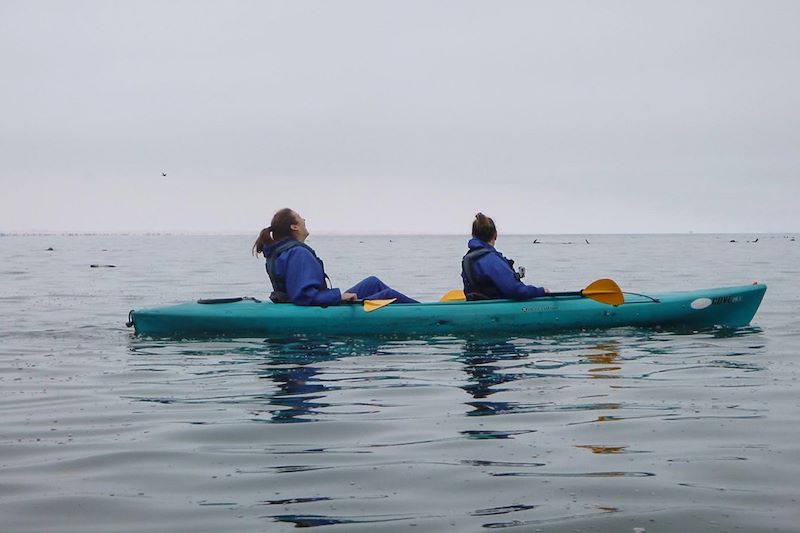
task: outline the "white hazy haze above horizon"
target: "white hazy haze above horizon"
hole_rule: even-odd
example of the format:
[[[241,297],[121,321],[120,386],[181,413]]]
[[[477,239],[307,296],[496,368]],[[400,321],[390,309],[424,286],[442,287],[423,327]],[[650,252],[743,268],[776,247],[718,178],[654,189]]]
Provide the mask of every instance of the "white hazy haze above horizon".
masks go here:
[[[315,233],[467,233],[477,210],[492,216],[503,233],[791,232],[800,230],[796,201],[800,194],[800,1],[557,2],[383,1],[301,2],[242,1],[233,3],[195,1],[73,2],[4,0],[0,5],[0,186],[0,232],[60,231],[253,232],[268,224],[273,211],[286,206],[299,210]]]

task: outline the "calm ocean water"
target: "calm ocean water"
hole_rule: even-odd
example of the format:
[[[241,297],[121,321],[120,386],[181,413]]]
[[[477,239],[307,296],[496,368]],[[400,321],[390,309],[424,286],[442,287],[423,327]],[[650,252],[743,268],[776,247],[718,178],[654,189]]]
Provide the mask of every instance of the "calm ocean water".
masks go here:
[[[207,297],[266,296],[269,288],[262,262],[248,255],[253,236],[6,236],[0,237],[0,528],[3,532],[220,531],[286,531],[312,526],[326,532],[423,531],[599,531],[660,532],[715,531],[799,531],[800,514],[800,237],[793,235],[707,235],[501,236],[497,247],[528,270],[526,281],[557,290],[578,290],[596,278],[611,277],[627,292],[652,292],[765,282],[770,287],[752,326],[732,331],[706,331],[688,334],[625,329],[518,338],[331,339],[325,342],[242,339],[174,341],[138,337],[123,326],[128,310]],[[311,237],[335,284],[345,288],[372,273],[415,298],[430,300],[459,285],[460,260],[467,238],[451,236],[399,237]]]

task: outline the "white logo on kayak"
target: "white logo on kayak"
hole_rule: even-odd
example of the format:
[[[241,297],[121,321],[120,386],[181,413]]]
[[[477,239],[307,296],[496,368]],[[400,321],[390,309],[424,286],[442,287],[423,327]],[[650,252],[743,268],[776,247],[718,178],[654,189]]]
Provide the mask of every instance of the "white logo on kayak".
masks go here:
[[[704,297],[693,300],[690,305],[692,309],[699,310],[704,309],[708,307],[712,304],[712,299]]]
[[[540,306],[534,307],[524,306],[520,308],[523,313],[532,312],[548,312],[557,311],[558,308],[555,306]]]

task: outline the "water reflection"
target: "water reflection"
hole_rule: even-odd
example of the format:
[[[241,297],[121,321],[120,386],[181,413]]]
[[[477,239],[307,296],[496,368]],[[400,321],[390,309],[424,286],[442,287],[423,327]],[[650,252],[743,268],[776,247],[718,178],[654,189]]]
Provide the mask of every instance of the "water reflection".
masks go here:
[[[722,338],[707,333],[692,336],[638,331],[523,338],[446,338],[418,340],[364,339],[301,339],[178,341],[131,340],[130,366],[137,372],[138,388],[127,397],[166,400],[177,403],[184,420],[208,424],[190,431],[169,429],[176,442],[191,442],[191,458],[199,447],[221,455],[236,467],[234,477],[243,486],[275,486],[256,502],[266,519],[283,526],[370,530],[409,527],[436,514],[440,507],[425,507],[427,501],[438,501],[464,478],[476,483],[472,486],[499,487],[490,497],[471,501],[454,492],[449,515],[467,530],[508,527],[531,529],[555,513],[552,502],[583,487],[608,487],[602,498],[580,503],[589,515],[619,512],[630,503],[624,492],[659,483],[666,464],[694,468],[740,455],[737,466],[750,456],[745,452],[682,451],[660,428],[691,430],[696,417],[732,420],[734,414],[755,414],[732,387],[756,384],[761,368],[752,357],[762,349],[759,336]],[[198,505],[215,505],[228,501],[222,492]],[[574,516],[576,500],[568,497],[566,514]],[[528,489],[541,482],[542,498]],[[678,479],[687,488],[694,479]]]
[[[558,405],[550,401],[536,404],[491,399],[492,395],[503,392],[513,392],[517,387],[511,386],[517,381],[521,391],[531,389],[521,384],[522,380],[557,378],[571,380],[620,378],[624,360],[620,354],[621,346],[619,341],[610,339],[587,346],[582,339],[564,337],[564,344],[548,339],[470,339],[464,343],[459,359],[468,382],[461,387],[474,401],[465,402],[474,409],[466,414],[473,416],[554,411],[616,410],[622,407],[621,403],[607,401],[590,403],[576,402]],[[593,422],[618,420],[614,416],[600,415]],[[540,353],[546,354],[548,359],[540,359],[535,356]]]
[[[681,412],[679,403],[659,404],[626,401],[623,391],[632,387],[657,388],[656,380],[665,383],[694,378],[711,369],[717,372],[716,386],[752,386],[742,376],[762,373],[765,367],[741,356],[750,356],[764,349],[757,334],[739,343],[721,342],[707,334],[689,337],[663,333],[635,331],[624,335],[570,335],[533,338],[439,338],[423,340],[361,339],[306,340],[302,339],[169,341],[132,337],[130,351],[138,356],[132,360],[134,370],[150,377],[144,383],[154,394],[130,396],[142,401],[168,403],[245,403],[254,421],[282,423],[308,422],[333,415],[334,409],[361,407],[365,404],[332,400],[332,393],[349,396],[355,389],[409,387],[423,391],[455,385],[468,395],[466,416],[482,416],[502,414],[560,412],[587,413],[595,411],[591,418],[563,417],[563,426],[603,423],[646,417],[662,418],[665,410],[674,415]],[[343,365],[330,362],[358,355],[358,363],[342,372]],[[368,400],[376,412],[388,407]],[[471,429],[468,438],[485,434],[482,430]],[[169,381],[168,388],[152,388],[162,381]],[[602,379],[616,381],[605,387],[599,386]],[[390,364],[373,357],[387,355]],[[454,385],[454,369],[462,382]],[[631,417],[631,411],[647,412]]]
[[[270,412],[272,416],[272,422],[306,422],[310,421],[309,415],[313,415],[317,409],[328,407],[329,403],[317,401],[324,397],[325,386],[314,380],[320,371],[312,364],[305,364],[286,368],[268,368],[259,373],[259,379],[270,379],[278,386],[279,392],[272,395],[270,403]]]
[[[624,453],[628,446],[618,446],[596,445],[575,445],[576,448],[581,448],[590,450],[593,454],[617,454]]]
[[[420,518],[414,515],[372,515],[370,516],[362,515],[351,517],[316,515],[290,514],[286,515],[274,515],[270,517],[279,522],[291,523],[298,528],[303,528],[338,525],[347,525],[354,526],[360,524],[373,524],[402,521],[408,521],[413,519]]]
[[[619,374],[611,374],[622,370],[622,366],[614,364],[621,362],[620,357],[620,343],[614,339],[607,342],[597,344],[595,348],[598,352],[586,356],[587,362],[596,365],[604,365],[587,369],[592,378],[609,379],[615,379],[620,377]]]
[[[312,422],[322,410],[332,404],[321,400],[330,392],[341,387],[320,380],[321,364],[347,356],[358,355],[364,356],[377,354],[381,346],[379,341],[366,339],[324,342],[313,340],[301,340],[293,339],[285,341],[267,339],[263,344],[269,357],[257,372],[259,379],[270,380],[278,389],[269,399],[268,411],[271,416],[271,422],[280,423]]]
[[[527,354],[519,349],[518,346],[507,340],[480,340],[472,339],[464,343],[463,353],[459,360],[463,363],[463,370],[467,376],[468,383],[461,388],[475,399],[483,399],[505,389],[498,386],[518,378],[514,375],[503,371],[503,366],[496,364],[501,361],[516,360],[527,358]],[[490,402],[475,402],[470,405],[479,405]]]

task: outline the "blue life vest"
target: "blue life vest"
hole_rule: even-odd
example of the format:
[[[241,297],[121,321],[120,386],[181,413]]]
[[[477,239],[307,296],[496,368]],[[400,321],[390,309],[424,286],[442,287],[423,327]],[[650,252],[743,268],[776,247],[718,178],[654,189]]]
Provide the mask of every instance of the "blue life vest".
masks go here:
[[[287,239],[286,241],[270,250],[266,257],[266,270],[273,288],[270,298],[274,303],[290,303],[289,296],[287,291],[285,278],[278,276],[276,268],[276,262],[279,255],[291,249],[299,246],[309,251],[319,263],[323,273],[323,277],[320,281],[321,287],[326,287],[326,280],[330,279],[324,271],[324,264],[322,260],[318,258],[313,249],[307,245],[294,239]]]

